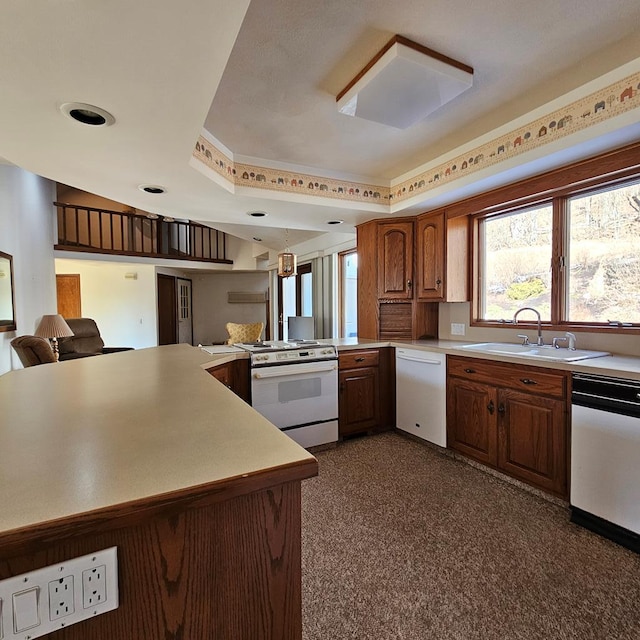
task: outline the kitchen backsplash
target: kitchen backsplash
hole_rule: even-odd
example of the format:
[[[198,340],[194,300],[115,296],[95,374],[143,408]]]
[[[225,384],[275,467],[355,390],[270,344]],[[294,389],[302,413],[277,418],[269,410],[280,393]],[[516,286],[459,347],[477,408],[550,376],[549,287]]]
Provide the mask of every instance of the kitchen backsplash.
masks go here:
[[[470,303],[441,303],[439,310],[439,338],[445,340],[458,340],[472,342],[519,342],[518,333],[528,333],[532,341],[536,337],[534,332],[520,328],[496,328],[470,327]],[[595,350],[608,351],[617,355],[626,355],[640,357],[640,334],[631,335],[575,331],[577,348]],[[543,337],[546,343],[550,344],[554,336],[564,337],[564,331],[548,331],[543,329]],[[464,335],[454,335],[450,332],[452,323],[464,326]]]

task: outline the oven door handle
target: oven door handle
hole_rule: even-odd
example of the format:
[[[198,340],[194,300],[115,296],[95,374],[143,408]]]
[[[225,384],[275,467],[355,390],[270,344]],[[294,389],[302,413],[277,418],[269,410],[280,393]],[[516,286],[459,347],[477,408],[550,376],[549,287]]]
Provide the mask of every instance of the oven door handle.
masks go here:
[[[253,378],[258,379],[281,377],[294,376],[302,374],[324,373],[336,370],[338,365],[334,362],[328,363],[314,363],[294,365],[289,366],[285,365],[276,365],[262,369],[253,372]]]

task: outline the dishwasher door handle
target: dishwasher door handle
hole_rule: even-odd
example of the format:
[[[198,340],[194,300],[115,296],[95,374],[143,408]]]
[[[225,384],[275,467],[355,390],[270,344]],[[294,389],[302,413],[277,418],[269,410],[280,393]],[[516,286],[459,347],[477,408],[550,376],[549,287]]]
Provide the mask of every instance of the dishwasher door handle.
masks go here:
[[[443,363],[439,360],[423,359],[415,357],[408,356],[403,354],[397,354],[397,359],[433,365],[440,365]]]

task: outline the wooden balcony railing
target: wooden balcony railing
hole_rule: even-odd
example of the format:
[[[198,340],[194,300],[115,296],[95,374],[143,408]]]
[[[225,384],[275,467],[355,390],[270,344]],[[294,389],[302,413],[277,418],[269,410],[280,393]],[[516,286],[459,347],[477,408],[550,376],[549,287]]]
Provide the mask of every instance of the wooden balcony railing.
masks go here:
[[[169,221],[161,216],[152,218],[145,215],[113,211],[55,202],[57,208],[58,240],[55,249],[86,252],[157,258],[166,258],[232,264],[233,261],[226,258],[227,238],[226,233],[193,222]]]

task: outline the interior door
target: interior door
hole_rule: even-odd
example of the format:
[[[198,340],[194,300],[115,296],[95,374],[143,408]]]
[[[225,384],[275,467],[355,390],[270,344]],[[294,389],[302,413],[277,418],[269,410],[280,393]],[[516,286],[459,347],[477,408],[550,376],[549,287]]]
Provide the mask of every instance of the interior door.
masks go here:
[[[298,266],[297,275],[287,278],[278,278],[278,340],[286,340],[288,336],[287,317],[292,316],[313,316],[312,301],[313,297],[312,272],[312,265],[309,263]]]
[[[57,306],[58,313],[65,318],[78,318],[82,317],[81,308],[81,299],[80,278],[80,274],[58,274],[56,278]]]
[[[162,274],[157,274],[158,325],[158,345],[177,344],[177,304],[176,281],[175,277]]]
[[[192,314],[192,280],[179,278],[177,280],[178,300],[178,342],[182,343],[193,344]]]

